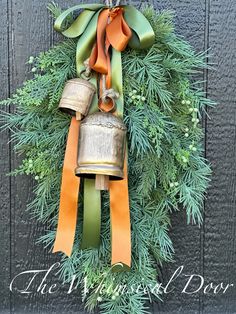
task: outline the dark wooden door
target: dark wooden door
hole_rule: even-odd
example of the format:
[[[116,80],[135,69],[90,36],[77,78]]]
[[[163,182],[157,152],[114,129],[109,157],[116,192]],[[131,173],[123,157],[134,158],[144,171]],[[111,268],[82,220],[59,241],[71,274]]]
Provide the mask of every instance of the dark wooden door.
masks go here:
[[[155,0],[151,3],[157,10],[168,9],[174,10],[176,15],[175,20],[177,31],[190,41],[197,51],[210,49],[210,62],[214,64],[215,70],[202,72],[202,79],[206,81],[204,87],[208,96],[218,102],[218,107],[208,111],[212,119],[204,120],[206,157],[211,161],[213,173],[212,182],[205,202],[204,221],[203,226],[186,226],[186,218],[184,213],[173,214],[171,235],[175,249],[175,263],[163,266],[161,279],[166,283],[178,267],[184,265],[183,272],[172,285],[174,289],[171,293],[163,295],[164,302],[152,305],[152,313],[190,313],[236,313],[236,206],[235,202],[236,172],[236,36],[236,0]],[[9,177],[5,175],[19,163],[19,158],[14,153],[12,145],[9,141],[9,131],[4,131],[0,137],[0,189],[1,195],[0,210],[0,313],[84,313],[78,293],[67,295],[63,286],[55,295],[42,295],[36,292],[30,294],[10,293],[9,286],[11,279],[20,272],[30,269],[47,269],[56,259],[39,245],[34,243],[43,232],[44,226],[30,219],[25,211],[27,202],[32,198],[32,182],[26,177]],[[48,13],[46,7],[48,0],[0,0],[1,13],[0,36],[0,99],[5,98],[12,94],[23,81],[30,76],[29,69],[25,63],[30,55],[34,55],[52,46],[56,38],[52,26],[53,22]],[[204,277],[204,287],[212,282],[215,286],[220,283],[233,284],[225,293],[201,290],[190,295],[181,293],[188,279],[185,275],[195,274]],[[57,0],[63,8],[79,2],[75,0],[64,1]],[[196,277],[191,289],[198,289],[200,277]],[[132,1],[136,6],[140,6],[140,1]],[[54,282],[58,280],[55,275],[51,280]]]

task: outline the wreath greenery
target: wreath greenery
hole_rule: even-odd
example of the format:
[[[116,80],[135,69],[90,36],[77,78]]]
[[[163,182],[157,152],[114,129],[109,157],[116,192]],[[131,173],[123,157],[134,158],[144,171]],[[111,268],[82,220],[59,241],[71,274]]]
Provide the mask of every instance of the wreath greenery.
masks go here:
[[[193,82],[194,75],[200,70],[206,67],[204,53],[196,54],[190,45],[174,32],[171,12],[156,13],[152,8],[147,8],[142,11],[151,24],[156,34],[155,44],[149,50],[141,51],[128,49],[122,54],[124,85],[125,107],[124,121],[128,129],[129,169],[129,187],[131,210],[132,240],[132,268],[130,272],[120,273],[113,273],[110,268],[110,225],[108,199],[108,194],[103,192],[101,246],[99,250],[93,249],[80,250],[82,219],[80,214],[72,257],[61,256],[60,276],[66,282],[70,282],[74,274],[81,285],[82,297],[88,310],[92,310],[98,305],[101,312],[110,314],[129,313],[141,314],[149,312],[146,303],[150,297],[160,299],[160,292],[154,289],[147,291],[147,287],[155,287],[157,283],[159,265],[172,260],[174,250],[169,234],[171,212],[184,208],[187,213],[187,222],[202,224],[202,206],[211,171],[203,155],[202,141],[203,135],[199,121],[204,108],[215,104],[206,98],[201,88],[202,82]],[[28,209],[35,218],[47,225],[47,232],[38,240],[50,250],[55,238],[59,202],[60,184],[64,153],[70,118],[57,109],[65,82],[76,76],[75,54],[77,41],[67,39],[49,50],[29,59],[32,65],[33,78],[25,82],[10,99],[2,101],[2,105],[17,105],[17,111],[2,114],[6,126],[11,129],[16,151],[25,155],[20,167],[13,171],[13,175],[33,175],[35,179],[34,200],[28,205]],[[60,9],[54,6],[49,6],[55,17],[60,14]],[[85,280],[90,292],[84,290]]]

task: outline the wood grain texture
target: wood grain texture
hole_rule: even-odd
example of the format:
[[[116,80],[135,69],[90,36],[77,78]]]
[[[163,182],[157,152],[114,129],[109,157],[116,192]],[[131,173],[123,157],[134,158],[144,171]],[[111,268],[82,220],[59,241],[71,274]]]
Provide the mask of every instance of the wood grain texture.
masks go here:
[[[202,269],[201,258],[202,252],[201,229],[197,226],[187,225],[187,221],[185,211],[174,213],[171,217],[172,226],[170,231],[170,235],[175,249],[175,260],[173,264],[165,264],[161,271],[161,277],[165,285],[177,268],[182,265],[184,266],[183,274],[174,282],[173,287],[174,291],[169,294],[165,294],[163,297],[164,302],[156,304],[153,309],[154,313],[179,313],[184,314],[199,313],[199,305],[201,301],[201,294],[196,294],[188,295],[181,293],[187,281],[184,274],[202,274]],[[205,9],[206,11],[205,1],[183,0],[178,1],[173,0],[161,1],[154,2],[155,9],[164,10],[162,9],[174,10],[175,18],[176,31],[191,43],[196,51],[203,51],[205,48],[205,32],[206,18]],[[196,289],[199,281],[194,281],[191,289]]]
[[[31,76],[29,67],[25,64],[30,55],[35,55],[41,51],[48,49],[52,41],[52,25],[46,9],[47,2],[43,1],[39,2],[35,1],[12,1],[11,6],[11,53],[10,58],[11,72],[10,76],[11,84],[11,92],[14,92],[16,88],[22,84],[24,80]],[[30,217],[30,213],[26,213],[26,205],[32,197],[33,180],[25,177],[17,177],[12,179],[11,189],[12,193],[12,257],[12,277],[25,270],[36,269],[46,269],[52,264],[55,258],[54,256],[49,261],[47,251],[35,243],[39,236],[43,235],[46,227],[38,223]],[[56,305],[53,297],[48,300],[46,295],[42,295],[39,293],[25,294],[13,293],[11,305],[12,309],[12,313],[33,313],[58,312],[54,309]],[[13,155],[12,160],[12,168],[18,167],[20,161],[18,156]],[[32,288],[35,290],[40,281],[36,281]],[[20,281],[19,288],[23,288]]]
[[[11,1],[11,28],[10,32],[11,40],[10,70],[11,68],[10,78],[11,94],[27,79],[31,77],[30,68],[26,63],[30,55],[35,56],[40,52],[48,49],[53,44],[54,40],[53,22],[47,9],[48,0],[39,1],[35,0],[27,0],[23,1]],[[12,205],[11,209],[12,215],[12,236],[11,244],[12,246],[11,269],[12,267],[11,278],[23,271],[33,269],[47,269],[54,263],[59,260],[59,256],[47,252],[42,245],[36,245],[37,239],[45,233],[47,226],[40,224],[30,217],[30,213],[26,211],[27,205],[33,196],[33,190],[34,180],[23,176],[21,177],[12,178],[11,186],[12,198]],[[48,285],[57,284],[60,288],[58,292],[54,294],[43,294],[36,292],[39,284],[43,276],[39,276],[32,286],[34,293],[28,294],[13,293],[11,303],[11,313],[21,314],[26,313],[58,313],[59,311],[66,313],[83,313],[82,306],[79,301],[78,292],[72,293],[69,297],[66,293],[67,287],[63,287],[56,274],[49,276]],[[19,156],[13,153],[11,166],[14,170],[20,163]],[[18,288],[24,288],[25,280],[18,280]],[[75,5],[76,1],[67,1],[67,6]]]
[[[234,0],[222,1],[212,0],[210,8],[209,35],[209,45],[211,48],[212,60],[215,65],[215,70],[209,72],[208,79],[208,95],[217,101],[218,105],[217,109],[208,110],[211,118],[207,123],[206,146],[206,155],[212,164],[213,176],[206,203],[205,217],[204,250],[204,275],[207,282],[215,282],[234,283],[235,287],[230,289],[225,295],[212,293],[205,295],[203,305],[203,313],[236,313],[236,212],[235,188],[236,178],[236,153],[235,149],[236,137],[236,74],[235,70],[236,64],[236,37],[235,33],[236,27],[236,4]]]
[[[1,250],[0,261],[0,289],[1,293],[0,298],[0,310],[6,313],[10,313],[10,293],[8,288],[10,281],[10,260],[11,256],[10,251],[10,244],[11,242],[10,233],[10,179],[5,175],[10,171],[9,164],[10,157],[9,146],[9,131],[3,131],[0,135],[0,156],[1,154],[0,163],[0,200],[1,198],[0,207],[0,246]],[[2,13],[0,32],[0,74],[0,99],[7,98],[9,93],[8,84],[8,13],[8,4],[7,0],[1,2],[1,15]],[[8,107],[4,109],[8,112]]]
[[[24,80],[31,77],[29,70],[30,70],[26,63],[30,55],[34,55],[49,47],[51,31],[47,19],[47,12],[44,3],[33,1],[11,1],[10,34],[11,39],[10,44],[10,67],[11,71],[10,76],[10,80],[11,94],[21,85]],[[11,250],[12,256],[12,271],[11,276],[13,277],[23,271],[33,269],[42,269],[46,268],[46,251],[42,250],[39,246],[35,245],[37,238],[44,233],[44,227],[31,219],[30,214],[26,212],[26,206],[32,196],[32,192],[33,180],[22,176],[11,179],[12,207],[11,206],[12,218],[12,222],[11,226],[12,234]],[[46,310],[47,306],[47,298],[38,294],[22,294],[15,292],[12,294],[11,307],[11,313],[32,313]],[[20,157],[12,152],[12,156],[11,165],[14,170],[20,163]],[[18,288],[23,289],[23,280],[19,280],[17,283]]]

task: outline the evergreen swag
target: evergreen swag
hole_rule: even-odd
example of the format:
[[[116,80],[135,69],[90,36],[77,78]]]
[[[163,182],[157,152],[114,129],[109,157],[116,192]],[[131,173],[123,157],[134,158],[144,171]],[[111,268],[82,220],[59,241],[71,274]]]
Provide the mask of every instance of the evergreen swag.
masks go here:
[[[170,12],[155,13],[153,9],[144,9],[144,14],[150,22],[156,34],[155,45],[146,51],[128,49],[122,54],[124,83],[125,111],[124,121],[128,129],[129,163],[129,183],[132,231],[132,271],[122,273],[112,273],[110,266],[110,224],[108,202],[108,194],[104,192],[103,196],[101,246],[99,250],[93,249],[80,250],[82,214],[80,209],[77,233],[72,256],[69,258],[63,255],[61,259],[60,275],[65,282],[69,282],[74,274],[81,283],[82,296],[88,310],[92,310],[98,305],[101,313],[117,314],[122,313],[149,313],[146,304],[150,297],[145,291],[137,293],[136,288],[142,283],[143,287],[155,287],[158,276],[158,265],[172,260],[174,250],[168,234],[171,212],[183,207],[187,210],[187,221],[199,224],[203,221],[201,210],[211,171],[203,156],[201,142],[204,135],[199,125],[200,114],[205,107],[215,105],[212,101],[206,99],[198,83],[192,84],[190,77],[200,69],[205,68],[205,54],[195,54],[191,46],[175,33]],[[76,76],[75,58],[76,40],[66,40],[35,58],[30,57],[29,63],[33,64],[34,77],[24,83],[12,98],[1,102],[2,105],[17,105],[17,111],[13,113],[3,113],[5,124],[11,131],[17,152],[24,153],[25,158],[19,168],[14,171],[13,175],[25,174],[35,176],[35,199],[29,204],[28,209],[35,218],[47,225],[47,233],[38,240],[51,250],[54,241],[59,203],[61,173],[70,118],[57,109],[65,81]],[[153,300],[162,298],[159,292],[148,290]],[[50,9],[55,17],[60,13],[60,8],[51,4]],[[88,294],[83,293],[84,277],[90,290]],[[117,287],[122,288],[130,291],[123,294]],[[102,281],[103,289],[97,289]]]

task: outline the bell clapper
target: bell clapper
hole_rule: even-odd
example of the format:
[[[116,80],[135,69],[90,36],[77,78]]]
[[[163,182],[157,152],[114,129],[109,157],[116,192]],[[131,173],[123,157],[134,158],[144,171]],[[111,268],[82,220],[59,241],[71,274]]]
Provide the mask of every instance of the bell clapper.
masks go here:
[[[76,120],[79,121],[82,119],[82,114],[80,112],[76,111]]]
[[[96,190],[109,190],[109,177],[108,175],[104,175],[96,174],[95,182],[95,186]]]

